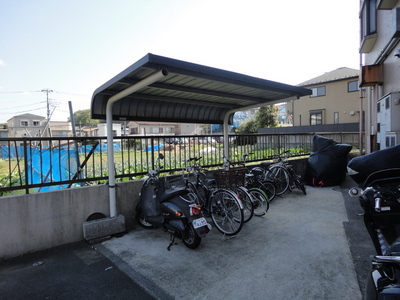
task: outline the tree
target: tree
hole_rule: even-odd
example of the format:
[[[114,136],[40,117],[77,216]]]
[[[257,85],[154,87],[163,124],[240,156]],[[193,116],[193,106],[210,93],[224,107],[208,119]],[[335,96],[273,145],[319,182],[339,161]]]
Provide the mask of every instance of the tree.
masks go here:
[[[258,128],[264,128],[277,127],[278,121],[278,108],[274,105],[270,105],[268,106],[260,107],[256,114],[256,120]]]
[[[255,116],[255,119],[243,123],[237,128],[237,132],[241,134],[253,133],[257,133],[258,128],[263,128],[276,127],[278,123],[278,108],[274,105],[269,105],[271,106],[260,107]]]
[[[256,120],[250,120],[248,121],[243,123],[238,127],[236,129],[237,132],[241,134],[254,133],[256,133],[258,128]]]
[[[99,122],[99,120],[95,120],[90,118],[90,109],[86,109],[84,110],[79,110],[75,112],[74,111],[73,117],[74,115],[74,120],[76,125],[83,124],[81,125],[92,124],[98,124]],[[69,117],[67,121],[71,121]]]

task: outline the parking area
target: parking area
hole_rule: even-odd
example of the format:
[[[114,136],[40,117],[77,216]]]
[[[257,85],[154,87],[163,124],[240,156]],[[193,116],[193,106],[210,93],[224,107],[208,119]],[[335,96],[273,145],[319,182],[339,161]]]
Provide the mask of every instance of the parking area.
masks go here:
[[[222,235],[214,228],[197,250],[189,250],[180,241],[168,251],[169,235],[161,230],[146,230],[138,227],[121,237],[116,237],[98,244],[90,245],[85,242],[62,246],[0,262],[0,298],[9,299],[188,299],[362,299],[365,277],[369,269],[369,255],[375,252],[364,227],[358,200],[347,196],[347,189],[355,184],[348,178],[341,186],[321,188],[308,187],[306,197],[298,189],[272,201],[269,213],[263,217],[254,217],[235,238],[224,240]]]
[[[272,201],[269,212],[264,217],[254,217],[235,238],[226,239],[214,228],[197,250],[189,250],[180,241],[168,251],[169,235],[161,230],[146,230],[139,227],[124,236],[106,241],[96,246],[105,256],[128,272],[130,276],[156,298],[163,299],[353,299],[362,299],[363,281],[368,268],[368,255],[374,251],[369,241],[360,216],[361,210],[357,200],[346,196],[347,188],[353,184],[350,178],[341,186],[320,188],[308,187],[306,197],[298,189]]]

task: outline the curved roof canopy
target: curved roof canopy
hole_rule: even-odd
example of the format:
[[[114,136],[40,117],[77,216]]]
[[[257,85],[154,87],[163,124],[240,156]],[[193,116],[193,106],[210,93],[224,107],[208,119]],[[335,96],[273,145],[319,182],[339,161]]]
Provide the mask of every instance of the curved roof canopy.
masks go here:
[[[146,121],[214,124],[223,124],[225,115],[229,112],[243,110],[253,107],[263,106],[288,100],[297,99],[302,96],[311,94],[311,90],[303,88],[266,80],[232,72],[164,57],[149,53],[138,61],[97,89],[92,96],[91,113],[93,119],[106,119],[107,100],[158,71],[163,70],[164,76],[156,82],[142,88],[130,94],[115,102],[112,107],[112,120]]]

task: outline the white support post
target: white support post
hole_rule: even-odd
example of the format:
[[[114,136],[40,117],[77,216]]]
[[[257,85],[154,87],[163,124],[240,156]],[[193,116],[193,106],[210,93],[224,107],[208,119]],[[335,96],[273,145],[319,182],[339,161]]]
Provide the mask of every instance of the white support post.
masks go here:
[[[109,197],[110,217],[114,217],[117,215],[116,202],[115,180],[114,157],[113,140],[112,111],[112,107],[115,102],[145,87],[155,82],[168,75],[168,70],[163,69],[155,73],[135,84],[115,95],[110,98],[107,103],[106,110],[107,136],[107,155],[108,159]]]

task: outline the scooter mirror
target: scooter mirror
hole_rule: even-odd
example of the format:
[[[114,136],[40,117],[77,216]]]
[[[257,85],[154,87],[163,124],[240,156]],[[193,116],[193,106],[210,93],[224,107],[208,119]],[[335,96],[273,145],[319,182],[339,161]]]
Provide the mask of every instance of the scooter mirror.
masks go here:
[[[359,197],[361,195],[362,191],[362,189],[360,188],[354,188],[356,187],[352,188],[348,191],[348,194],[352,197]]]
[[[159,153],[159,159],[164,159],[164,155],[161,153]]]

